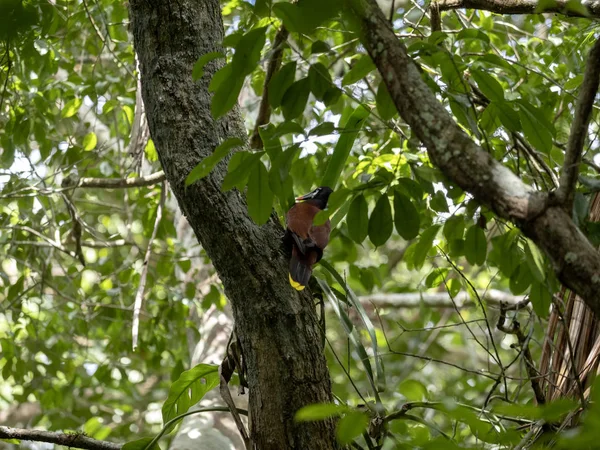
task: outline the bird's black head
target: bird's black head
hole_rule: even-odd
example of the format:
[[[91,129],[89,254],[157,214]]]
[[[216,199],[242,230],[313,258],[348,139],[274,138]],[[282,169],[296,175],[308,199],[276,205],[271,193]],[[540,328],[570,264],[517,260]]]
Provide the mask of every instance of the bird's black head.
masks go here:
[[[296,198],[296,201],[305,201],[312,204],[316,206],[320,209],[325,209],[327,205],[328,199],[333,190],[327,186],[319,187],[307,194]]]

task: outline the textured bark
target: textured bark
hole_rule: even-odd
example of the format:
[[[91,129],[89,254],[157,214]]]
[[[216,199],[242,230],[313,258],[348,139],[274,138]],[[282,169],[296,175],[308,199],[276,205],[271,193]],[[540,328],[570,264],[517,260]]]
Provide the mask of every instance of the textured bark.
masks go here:
[[[361,40],[377,67],[400,114],[426,147],[431,160],[445,175],[480,202],[492,209],[501,217],[512,221],[548,255],[561,282],[581,296],[596,315],[600,317],[600,255],[574,223],[570,214],[556,200],[553,195],[535,191],[475,143],[455,122],[424,82],[418,69],[408,54],[404,45],[395,35],[388,22],[374,0],[347,0],[361,26]]]
[[[216,268],[232,306],[238,334],[247,365],[250,396],[251,436],[258,449],[330,449],[336,446],[331,421],[298,424],[293,421],[294,412],[306,404],[331,401],[330,381],[323,352],[319,347],[320,333],[312,300],[307,293],[299,294],[293,291],[287,280],[287,262],[281,250],[282,227],[274,215],[266,225],[259,227],[248,217],[245,201],[237,191],[221,193],[220,184],[226,172],[226,161],[219,164],[207,178],[185,189],[184,181],[192,168],[228,137],[247,137],[237,110],[217,122],[211,117],[208,84],[215,71],[222,66],[222,59],[209,63],[201,80],[193,83],[191,75],[193,65],[200,55],[221,50],[223,30],[219,0],[132,0],[130,4],[132,29],[136,50],[139,57],[144,100],[152,138],[155,142],[166,177],[196,235]]]
[[[485,10],[499,14],[525,14],[548,13],[557,13],[572,17],[588,17],[596,19],[600,18],[600,4],[597,0],[587,1],[582,1],[581,4],[588,13],[584,14],[578,10],[570,9],[568,5],[568,0],[556,0],[552,6],[546,8],[542,11],[539,10],[539,4],[538,0],[441,0],[436,3],[440,11],[458,9],[470,9]]]

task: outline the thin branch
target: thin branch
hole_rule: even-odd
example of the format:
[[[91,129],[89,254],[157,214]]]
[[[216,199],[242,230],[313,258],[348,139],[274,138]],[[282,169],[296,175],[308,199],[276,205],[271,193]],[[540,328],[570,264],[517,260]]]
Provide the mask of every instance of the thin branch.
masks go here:
[[[540,375],[535,367],[529,347],[529,337],[524,334],[517,320],[513,320],[511,327],[507,326],[506,308],[502,304],[500,314],[497,324],[497,328],[507,334],[511,334],[517,337],[518,344],[521,348],[521,352],[525,360],[526,368],[536,400],[539,405],[545,404],[546,400],[540,382]]]
[[[589,54],[588,61],[584,75],[584,79],[580,90],[575,113],[568,142],[560,181],[560,185],[556,193],[558,200],[564,204],[569,212],[572,208],[575,188],[579,171],[579,167],[591,117],[594,103],[600,81],[600,39],[597,40]]]
[[[110,189],[129,188],[151,186],[163,182],[165,179],[165,175],[163,171],[160,171],[144,177],[130,178],[80,178],[78,182],[72,187],[95,188],[103,188]]]
[[[121,445],[119,444],[93,439],[81,433],[62,433],[33,429],[25,429],[0,426],[0,439],[11,439],[51,443],[67,447],[91,450],[121,450]]]
[[[540,9],[538,0],[443,0],[438,2],[440,11],[459,9],[469,9],[484,10],[499,14],[530,14],[553,13],[559,13],[571,17],[583,17],[600,18],[600,5],[596,2],[583,2],[580,4],[587,9],[588,15],[567,6],[569,2],[568,0],[557,0],[553,2],[552,6]]]
[[[264,84],[263,93],[255,126],[250,142],[251,148],[259,149],[263,147],[263,143],[259,133],[259,127],[268,123],[270,119],[271,110],[268,97],[269,84],[273,76],[280,68],[283,56],[284,45],[289,35],[288,31],[283,25],[278,31],[274,40],[272,53],[268,63]]]
[[[365,304],[372,303],[379,307],[391,307],[414,308],[423,305],[430,307],[455,308],[450,295],[446,292],[423,293],[417,292],[414,293],[378,293],[359,297],[361,303]],[[526,308],[530,309],[528,300],[523,296],[516,296],[499,290],[491,289],[479,293],[480,298],[490,305],[495,305],[499,306],[504,303],[517,310]],[[454,303],[460,308],[471,306],[475,303],[470,293],[466,291],[460,291],[454,298]]]
[[[111,241],[99,241],[89,240],[81,241],[81,246],[89,248],[114,248],[124,246],[135,246],[136,244],[132,242],[128,242],[123,239]],[[14,241],[8,240],[6,241],[0,242],[0,245],[4,245],[8,244],[13,245],[26,245],[40,247],[49,247],[56,248],[62,251],[62,248],[67,244],[60,243],[61,247],[57,247],[54,242],[36,241]]]
[[[132,345],[134,352],[137,348],[139,329],[139,318],[142,305],[148,270],[149,261],[152,251],[152,245],[157,233],[158,228],[162,217],[162,212],[165,201],[167,188],[166,183],[163,182],[161,193],[161,195],[157,209],[156,217],[153,231],[148,243],[139,284],[135,299],[134,305],[132,329]]]

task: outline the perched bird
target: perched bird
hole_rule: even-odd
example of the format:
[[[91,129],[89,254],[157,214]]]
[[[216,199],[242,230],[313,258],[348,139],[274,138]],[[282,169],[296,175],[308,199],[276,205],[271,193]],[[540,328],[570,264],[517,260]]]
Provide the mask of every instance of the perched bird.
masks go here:
[[[331,227],[329,220],[320,225],[313,225],[313,220],[317,213],[326,208],[329,196],[332,192],[331,188],[324,186],[318,188],[307,194],[296,198],[296,203],[288,212],[286,217],[287,227],[284,241],[291,250],[289,277],[290,284],[297,290],[302,291],[308,283],[312,272],[312,266],[322,258],[323,252],[328,243]]]

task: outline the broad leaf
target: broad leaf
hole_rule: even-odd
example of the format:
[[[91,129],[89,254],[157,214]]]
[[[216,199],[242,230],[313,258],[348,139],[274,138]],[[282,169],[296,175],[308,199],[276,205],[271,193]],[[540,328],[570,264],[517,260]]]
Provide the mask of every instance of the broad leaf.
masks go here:
[[[420,227],[420,219],[418,211],[409,198],[402,194],[399,189],[396,189],[394,196],[394,222],[397,233],[406,240],[414,239],[418,234]]]
[[[271,214],[273,205],[273,193],[270,188],[268,172],[262,162],[258,162],[252,170],[248,183],[247,199],[249,215],[259,226],[267,222]]]
[[[198,59],[194,65],[192,71],[192,80],[196,81],[202,78],[204,74],[204,67],[211,61],[221,58],[225,58],[224,54],[220,52],[210,52],[205,54]]]
[[[193,368],[182,373],[177,381],[172,384],[169,390],[169,394],[162,408],[163,423],[166,423],[175,417],[188,411],[189,408],[199,402],[204,396],[209,391],[219,384],[218,366],[214,365],[200,364]]]
[[[273,108],[277,107],[281,104],[284,94],[294,81],[296,70],[296,62],[292,61],[281,68],[273,77],[269,83],[268,88],[269,93],[268,95],[269,103]]]
[[[397,114],[397,110],[395,105],[392,100],[390,95],[384,82],[382,81],[379,85],[376,96],[376,101],[377,111],[382,120],[389,120]]]
[[[385,192],[378,200],[374,209],[369,219],[368,230],[369,240],[377,247],[381,246],[388,240],[392,233],[393,229],[393,221],[391,208],[389,200]]]
[[[236,147],[243,146],[244,142],[238,138],[230,138],[217,147],[213,153],[201,161],[189,174],[186,178],[185,185],[188,186],[201,179],[207,176],[217,163],[227,156],[232,149]]]
[[[470,264],[477,265],[481,265],[485,262],[487,251],[487,241],[483,229],[477,225],[472,225],[467,231],[465,238],[465,247],[464,249],[467,260]]]
[[[360,244],[367,237],[369,224],[368,209],[368,205],[363,195],[361,194],[356,197],[351,203],[346,217],[346,221],[348,228],[348,232],[351,239]]]
[[[304,78],[297,81],[288,88],[283,96],[281,103],[282,112],[286,120],[292,120],[302,114],[306,106],[310,92],[310,83],[308,78]]]
[[[322,181],[321,185],[330,187],[335,190],[338,179],[345,165],[353,144],[369,113],[365,108],[359,105],[354,111],[348,120],[340,134],[339,138],[327,167],[325,174]]]
[[[344,415],[337,424],[336,433],[336,437],[339,443],[343,445],[346,445],[350,443],[364,432],[365,432],[369,424],[369,418],[365,413],[358,411],[353,411]]]

